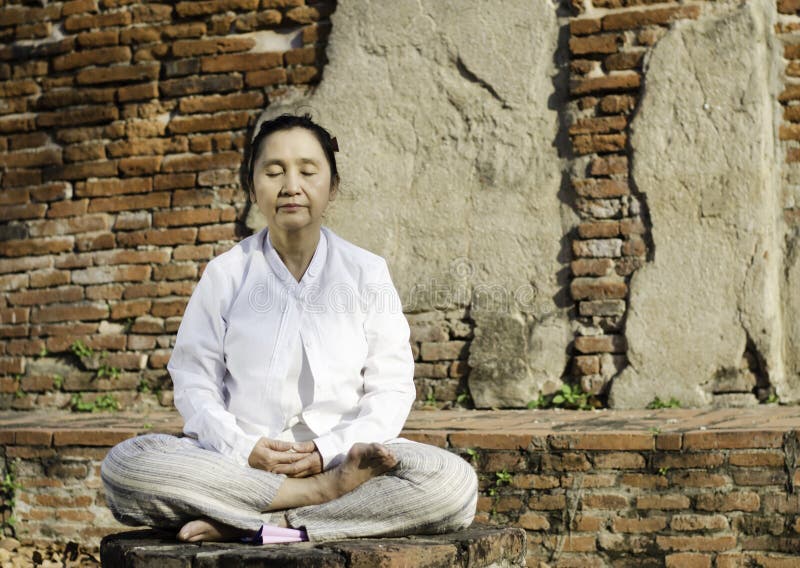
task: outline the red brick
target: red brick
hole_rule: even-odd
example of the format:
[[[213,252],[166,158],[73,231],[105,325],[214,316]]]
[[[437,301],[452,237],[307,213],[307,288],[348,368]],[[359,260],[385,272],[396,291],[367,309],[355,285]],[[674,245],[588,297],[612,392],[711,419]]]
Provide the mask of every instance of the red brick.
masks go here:
[[[603,277],[599,278],[574,278],[570,285],[570,289],[573,299],[577,300],[588,299],[594,300],[601,299],[621,299],[627,297],[627,286],[624,281],[611,277]]]
[[[243,51],[247,51],[255,46],[255,39],[248,37],[224,37],[219,38],[196,40],[178,40],[171,44],[172,53],[177,57],[190,57],[198,55],[205,55],[219,53],[225,53]],[[181,110],[185,112],[183,108]]]
[[[557,471],[588,471],[593,467],[584,453],[570,452],[566,452],[562,454],[547,453],[542,456],[542,471],[546,471],[550,470]]]
[[[97,12],[97,7],[96,0],[71,0],[63,4],[61,13],[62,17],[66,17],[75,14],[89,12]]]
[[[50,446],[52,442],[52,433],[50,430],[35,428],[20,428],[15,430],[14,435],[15,433],[14,444],[19,445]]]
[[[697,496],[696,509],[703,510],[724,512],[733,511],[757,511],[760,506],[760,498],[757,493],[750,491],[735,491],[725,494],[701,494]]]
[[[612,528],[614,532],[623,533],[645,533],[658,532],[664,529],[667,525],[667,518],[662,516],[654,516],[643,518],[634,518],[614,517],[612,521]]]
[[[196,184],[196,174],[191,173],[187,174],[159,174],[154,177],[154,190],[163,190],[181,188],[193,188]],[[174,196],[183,192],[174,192],[173,197],[173,204],[177,206],[186,205],[192,205],[195,203],[185,203],[181,200],[179,203]],[[206,203],[197,203],[200,204],[209,204],[213,201],[213,197]],[[195,191],[186,193],[196,193]]]
[[[516,525],[527,530],[540,531],[546,531],[550,529],[550,524],[547,516],[531,512],[527,512],[520,516]]]
[[[139,101],[144,101],[158,98],[159,94],[157,82],[148,83],[128,86],[120,88],[117,95],[120,102]]]
[[[155,317],[163,317],[182,316],[185,310],[186,304],[188,303],[188,299],[181,299],[179,300],[157,300],[153,303],[151,313]]]
[[[128,66],[124,65],[105,67],[98,67],[81,70],[76,77],[77,82],[82,85],[87,84],[99,84],[104,83],[153,81],[158,79],[160,64],[157,62],[144,62]]]
[[[536,510],[563,510],[566,506],[566,500],[565,495],[551,495],[541,494],[539,495],[535,495],[529,500],[528,505],[529,509]]]
[[[570,264],[571,270],[574,276],[606,276],[612,273],[614,266],[614,261],[608,258],[597,259],[595,258],[582,258],[572,261]]]
[[[605,113],[611,114],[624,113],[628,113],[636,107],[636,98],[629,95],[607,95],[600,100],[600,110]]]
[[[632,473],[627,473],[620,476],[620,484],[624,486],[636,487],[642,489],[665,489],[668,485],[668,480],[664,475]]]
[[[264,103],[264,98],[263,94],[257,91],[251,91],[249,92],[232,94],[227,96],[223,95],[203,96],[191,97],[183,99],[179,103],[181,112],[188,113],[192,113],[203,112],[207,113],[225,110],[254,109],[259,109],[263,107]]]
[[[603,336],[580,336],[575,338],[575,346],[576,350],[582,353],[624,353],[627,348],[626,342],[624,336],[618,335],[605,335]],[[652,436],[643,434],[642,435],[630,434],[634,439],[647,445],[648,448],[652,449]],[[618,448],[608,448],[612,450]]]
[[[212,225],[199,227],[197,242],[216,242],[230,240],[235,240],[237,237],[237,231],[235,223],[230,223],[222,225]]]
[[[14,305],[24,305],[31,306],[61,302],[68,302],[77,301],[83,299],[83,288],[80,286],[67,286],[62,288],[35,290],[29,290],[7,294],[8,301]]]
[[[532,474],[526,474],[522,473],[514,476],[511,482],[512,487],[524,489],[551,489],[560,487],[559,478],[555,476]]]
[[[166,265],[156,266],[154,269],[152,279],[155,280],[196,280],[198,271],[196,263],[183,263],[179,264],[171,263]]]
[[[117,175],[117,163],[114,161],[99,161],[95,162],[73,163],[60,166],[52,166],[44,170],[44,181],[50,181],[79,180],[95,177],[111,177]]]
[[[531,442],[531,435],[527,434],[497,433],[477,432],[464,432],[460,433],[451,433],[449,436],[450,446],[454,448],[472,448],[491,449],[514,450],[527,450]]]
[[[162,165],[162,172],[209,171],[207,170],[227,168],[235,169],[240,167],[242,157],[239,152],[220,152],[215,154],[203,155],[174,155],[166,156]]]
[[[92,65],[102,65],[113,63],[128,62],[131,58],[131,50],[127,47],[119,46],[77,51],[57,57],[52,60],[52,65],[54,70],[59,71],[70,70],[79,67],[86,67]]]
[[[25,373],[25,359],[18,357],[0,357],[0,374],[11,375]]]
[[[0,255],[10,257],[15,257],[31,255],[45,255],[54,253],[71,251],[73,249],[74,237],[55,237],[44,239],[33,239],[11,240],[0,242]]]
[[[686,487],[712,487],[716,488],[730,485],[730,478],[722,475],[700,471],[677,471],[670,474],[670,480],[673,486]]]
[[[299,67],[295,67],[289,70],[288,82],[291,84],[303,84],[313,82],[320,78],[320,71],[317,67],[307,66],[301,66]]]
[[[155,245],[159,246],[183,244],[194,244],[197,234],[197,228],[186,227],[176,229],[135,231],[127,233],[120,233],[118,236],[118,241],[121,246]]]
[[[248,87],[262,87],[287,83],[288,77],[285,69],[280,67],[272,69],[259,71],[252,71],[247,73],[245,77],[245,81]]]
[[[627,181],[623,181],[606,179],[587,178],[589,179],[573,179],[572,184],[578,194],[583,197],[599,198],[618,197],[628,195],[630,191]]]
[[[115,45],[119,45],[119,31],[114,29],[95,32],[85,32],[78,34],[77,39],[79,45],[83,47],[99,47]]]
[[[207,115],[186,117],[175,117],[169,124],[169,130],[173,133],[191,133],[211,131],[227,131],[245,128],[249,123],[253,115],[249,112],[243,111],[238,112],[222,112],[211,115]]]
[[[107,211],[109,212],[122,211],[126,211],[136,209],[148,209],[158,207],[168,207],[170,204],[170,194],[163,192],[158,192],[144,195],[124,196],[94,199],[89,205],[89,212]]]
[[[665,557],[666,568],[711,568],[711,556],[697,553],[676,553],[674,554],[670,554]]]
[[[60,148],[51,148],[29,149],[21,151],[0,154],[0,166],[5,166],[10,169],[15,168],[24,168],[40,166],[52,164],[62,164],[62,152]]]
[[[259,0],[208,0],[206,1],[189,1],[177,3],[175,10],[178,15],[182,17],[199,16],[212,14],[229,11],[252,11],[258,8]]]
[[[67,17],[64,23],[64,29],[70,32],[81,30],[115,26],[122,26],[131,24],[132,20],[131,13],[124,11],[112,12],[96,15],[75,15]]]
[[[643,51],[638,51],[636,52],[626,52],[609,55],[604,61],[604,66],[607,71],[617,71],[637,69],[641,67],[645,52]]]
[[[602,34],[600,35],[593,35],[586,37],[574,37],[570,38],[569,43],[570,52],[574,55],[601,54],[605,54],[616,53],[619,47],[623,43],[624,38],[617,34]]]
[[[570,34],[574,36],[593,34],[601,30],[601,19],[576,19],[574,18],[570,20]]]
[[[644,468],[646,463],[642,455],[634,452],[628,451],[624,452],[597,453],[592,456],[593,463],[597,469],[640,469]],[[638,449],[653,449],[647,444],[646,439],[636,440],[634,444],[642,446]],[[616,444],[605,444],[608,446],[613,446]],[[621,449],[611,447],[607,449]]]
[[[690,501],[687,496],[679,494],[661,494],[659,495],[639,495],[636,499],[636,509],[643,509],[674,510],[687,509],[690,507]]]
[[[596,356],[577,356],[573,358],[575,373],[580,376],[593,375],[600,373],[600,359]]]
[[[581,239],[606,238],[618,236],[620,232],[620,226],[618,221],[613,220],[611,221],[587,221],[583,222],[578,225],[578,233]]]
[[[602,24],[603,30],[610,31],[615,31],[631,29],[653,25],[666,25],[678,19],[695,19],[699,16],[700,10],[699,6],[694,5],[673,8],[655,9],[643,11],[630,11],[612,14],[606,16],[602,18]]]
[[[201,68],[204,73],[216,73],[236,71],[250,71],[273,68],[281,66],[282,62],[282,57],[280,53],[270,53],[252,53],[230,54],[205,57],[201,59]]]
[[[641,79],[638,74],[629,72],[609,75],[602,77],[584,79],[573,83],[570,90],[573,95],[580,95],[592,93],[598,93],[614,91],[623,91],[635,89],[639,87],[641,83]]]
[[[669,536],[657,535],[656,542],[659,548],[663,550],[698,551],[722,551],[731,549],[736,547],[736,536],[732,535],[712,536],[693,536],[689,537],[677,536]]]
[[[0,324],[11,324],[24,323],[29,321],[29,315],[30,311],[29,308],[14,307],[12,308],[0,308]]]
[[[136,436],[136,430],[118,429],[90,430],[81,429],[76,429],[72,430],[54,430],[53,445],[57,447],[64,446],[106,446],[111,447],[125,440]]]
[[[35,309],[30,320],[35,323],[46,322],[93,320],[101,320],[107,318],[109,310],[105,303],[101,303],[79,302],[81,303],[61,304],[57,304],[42,308]]]
[[[676,531],[684,531],[727,530],[729,527],[728,519],[723,515],[707,515],[687,514],[685,515],[674,515],[670,522],[670,527]]]
[[[661,433],[656,436],[656,449],[661,450],[681,450],[683,446],[683,435],[680,433]]]
[[[464,341],[449,341],[445,342],[423,342],[421,346],[421,356],[423,361],[448,360],[460,359],[465,355],[468,344]]]
[[[0,221],[16,220],[31,219],[43,217],[48,205],[43,204],[37,204],[30,203],[22,205],[13,205],[0,207]]]
[[[598,134],[594,135],[578,135],[573,138],[573,148],[576,154],[582,155],[594,153],[604,153],[621,151],[625,149],[627,138],[625,134]]]
[[[47,216],[49,218],[72,217],[85,214],[88,209],[88,199],[80,199],[78,200],[67,200],[53,203],[48,207]]]
[[[758,467],[783,468],[785,464],[785,457],[783,452],[777,450],[773,451],[767,450],[762,451],[754,451],[750,452],[744,451],[738,452],[733,450],[729,454],[729,464],[733,466],[748,467]]]
[[[783,432],[778,430],[771,431],[767,430],[755,430],[729,431],[722,430],[718,431],[702,431],[688,432],[684,434],[684,449],[731,449],[754,448],[762,449],[769,448],[781,448],[783,443]]]
[[[628,500],[625,496],[610,494],[587,494],[589,495],[584,495],[581,501],[582,510],[591,509],[618,510],[623,510],[629,508]]]

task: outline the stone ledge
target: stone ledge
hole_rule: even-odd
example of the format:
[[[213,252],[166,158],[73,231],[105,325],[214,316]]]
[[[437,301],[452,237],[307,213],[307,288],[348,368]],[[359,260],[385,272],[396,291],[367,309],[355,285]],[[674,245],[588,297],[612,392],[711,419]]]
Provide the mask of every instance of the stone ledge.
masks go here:
[[[197,544],[177,543],[174,539],[152,530],[125,532],[105,537],[101,544],[101,565],[117,568],[141,568],[159,566],[174,568],[231,568],[263,566],[279,566],[283,568],[387,568],[412,566],[416,567],[441,568],[508,568],[525,566],[525,531],[513,528],[471,528],[457,533],[399,538],[341,540],[317,544],[307,543],[256,546],[236,543],[201,543]]]

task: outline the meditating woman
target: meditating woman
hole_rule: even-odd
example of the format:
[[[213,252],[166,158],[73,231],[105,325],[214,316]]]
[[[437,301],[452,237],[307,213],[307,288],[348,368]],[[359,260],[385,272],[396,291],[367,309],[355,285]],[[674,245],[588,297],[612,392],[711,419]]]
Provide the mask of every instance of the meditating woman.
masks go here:
[[[184,437],[152,433],[127,440],[112,448],[102,464],[102,477],[110,510],[121,523],[175,530],[182,541],[241,540],[262,543],[448,532],[469,526],[474,516],[477,497],[477,476],[466,461],[442,449],[397,438],[415,397],[408,325],[384,259],[346,241],[321,224],[325,210],[338,194],[339,178],[335,157],[336,141],[308,116],[284,115],[261,124],[245,158],[249,196],[265,217],[268,226],[209,262],[185,310],[168,367],[174,383],[175,404],[185,420]]]

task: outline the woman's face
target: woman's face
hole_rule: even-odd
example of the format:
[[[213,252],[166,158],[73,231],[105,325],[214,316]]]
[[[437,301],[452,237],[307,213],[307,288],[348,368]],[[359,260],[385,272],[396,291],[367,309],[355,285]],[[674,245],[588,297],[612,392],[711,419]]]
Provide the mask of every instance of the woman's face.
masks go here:
[[[330,167],[320,144],[313,133],[303,128],[293,128],[275,132],[269,135],[262,143],[254,163],[253,178],[253,193],[251,197],[267,220],[269,229],[290,233],[312,228],[320,229],[324,212],[329,202],[335,199],[337,187],[332,183]]]

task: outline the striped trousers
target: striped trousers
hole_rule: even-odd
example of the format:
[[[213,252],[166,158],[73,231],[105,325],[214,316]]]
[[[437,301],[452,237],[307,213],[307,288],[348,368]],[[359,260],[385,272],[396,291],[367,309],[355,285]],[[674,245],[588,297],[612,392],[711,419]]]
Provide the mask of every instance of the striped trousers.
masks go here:
[[[269,524],[273,512],[265,512],[286,476],[244,466],[216,452],[202,448],[196,440],[164,434],[149,434],[129,439],[112,448],[102,463],[101,474],[108,506],[117,520],[124,524],[176,530],[190,520],[206,517],[237,528],[255,531],[264,523]],[[330,502],[283,511],[291,527],[305,529],[311,542],[356,537],[444,533],[465,528],[472,523],[477,503],[477,476],[469,464],[459,457],[439,448],[414,442],[387,444],[398,459],[398,466],[389,473],[372,478],[354,490]]]

